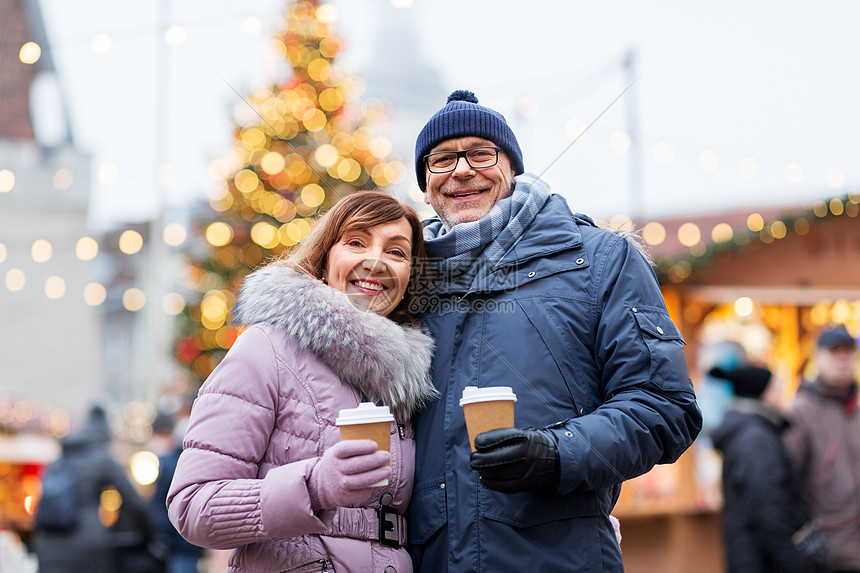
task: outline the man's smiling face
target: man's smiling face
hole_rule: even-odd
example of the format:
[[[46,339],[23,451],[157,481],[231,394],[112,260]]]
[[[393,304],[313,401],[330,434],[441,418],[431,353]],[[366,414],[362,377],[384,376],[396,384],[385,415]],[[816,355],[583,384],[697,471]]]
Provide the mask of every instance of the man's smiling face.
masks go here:
[[[498,201],[509,196],[512,191],[514,174],[507,157],[503,152],[499,152],[498,163],[490,168],[476,169],[470,167],[465,157],[460,158],[454,171],[443,173],[431,173],[425,165],[426,181],[425,202],[432,206],[448,229],[459,223],[475,221],[486,215]],[[462,137],[444,141],[433,147],[429,153],[448,151],[459,151],[486,146],[496,146],[494,142],[478,137]]]

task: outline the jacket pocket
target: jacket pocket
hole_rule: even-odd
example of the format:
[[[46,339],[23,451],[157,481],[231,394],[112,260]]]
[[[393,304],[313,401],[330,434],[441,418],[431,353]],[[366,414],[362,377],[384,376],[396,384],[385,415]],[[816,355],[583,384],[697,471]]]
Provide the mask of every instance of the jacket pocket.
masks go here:
[[[432,481],[421,484],[414,490],[407,514],[407,528],[408,544],[420,544],[425,542],[447,522],[446,496],[442,479]]]
[[[595,491],[574,492],[565,496],[541,494],[526,492],[507,494],[479,487],[479,512],[483,517],[517,527],[524,528],[569,518],[602,515]]]
[[[679,331],[665,310],[659,308],[639,307],[631,308],[649,353],[650,367],[650,380],[663,390],[672,391],[689,391],[693,390],[684,353],[685,342]]]

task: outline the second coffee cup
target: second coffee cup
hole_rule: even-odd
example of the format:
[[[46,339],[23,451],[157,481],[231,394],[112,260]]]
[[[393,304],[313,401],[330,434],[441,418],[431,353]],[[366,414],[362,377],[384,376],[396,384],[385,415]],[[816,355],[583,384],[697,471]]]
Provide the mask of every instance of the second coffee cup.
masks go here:
[[[488,387],[465,386],[459,403],[463,408],[471,450],[475,451],[474,439],[479,434],[496,428],[509,428],[514,426],[514,404],[517,398],[511,387],[502,386]]]
[[[335,422],[339,429],[342,440],[355,439],[369,439],[375,441],[379,450],[390,451],[391,424],[395,419],[388,406],[378,406],[370,402],[362,402],[356,408],[344,409],[340,410]],[[387,485],[390,481],[386,478],[372,485],[372,487]]]

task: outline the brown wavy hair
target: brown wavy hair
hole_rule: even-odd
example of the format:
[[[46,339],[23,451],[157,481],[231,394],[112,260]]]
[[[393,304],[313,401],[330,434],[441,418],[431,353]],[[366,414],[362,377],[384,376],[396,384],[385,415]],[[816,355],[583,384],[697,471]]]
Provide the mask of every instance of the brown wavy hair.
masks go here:
[[[402,324],[416,324],[416,318],[409,310],[411,303],[419,292],[419,286],[425,283],[424,276],[426,272],[426,250],[420,218],[414,209],[380,190],[368,190],[352,193],[335,204],[332,208],[313,223],[307,236],[289,252],[287,256],[274,262],[275,265],[287,266],[322,281],[329,251],[347,231],[364,229],[406,218],[412,230],[412,245],[410,277],[403,299],[387,317],[393,321]]]

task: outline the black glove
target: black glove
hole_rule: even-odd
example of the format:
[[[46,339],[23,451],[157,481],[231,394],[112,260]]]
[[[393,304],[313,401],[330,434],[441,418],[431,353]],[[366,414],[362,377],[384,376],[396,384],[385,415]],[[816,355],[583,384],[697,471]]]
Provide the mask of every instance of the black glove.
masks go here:
[[[471,467],[478,472],[482,483],[488,488],[505,493],[515,493],[525,491],[535,491],[554,492],[559,485],[560,463],[556,437],[551,431],[531,428],[503,428],[482,433],[474,438],[476,451],[472,453],[470,459]]]

